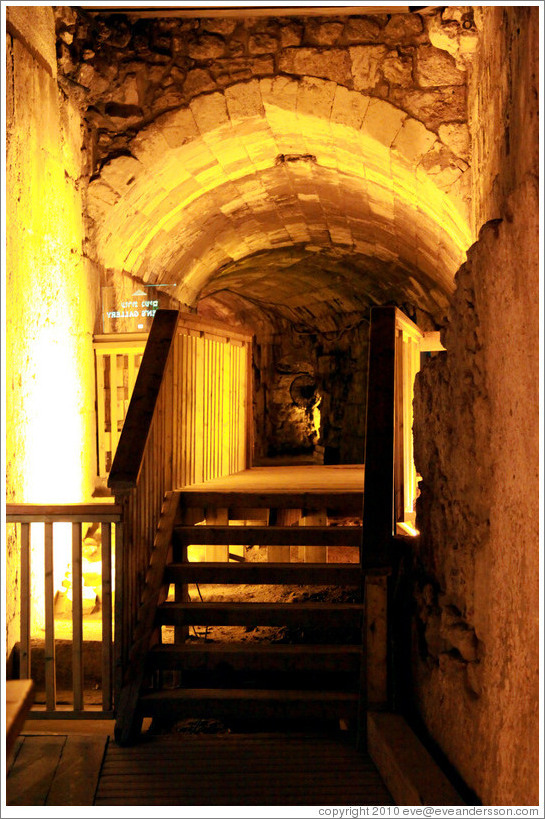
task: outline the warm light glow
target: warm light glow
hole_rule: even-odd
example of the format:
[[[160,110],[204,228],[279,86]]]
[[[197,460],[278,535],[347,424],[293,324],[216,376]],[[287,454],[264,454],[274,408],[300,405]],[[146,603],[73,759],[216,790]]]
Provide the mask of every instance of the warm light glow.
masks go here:
[[[261,102],[244,117],[225,121],[212,130],[200,127],[201,135],[141,163],[124,157],[112,161],[97,182],[97,198],[92,182],[89,191],[93,207],[103,215],[97,219],[97,245],[105,266],[129,271],[147,281],[156,280],[158,270],[165,281],[182,268],[184,293],[197,295],[220,265],[253,252],[310,240],[303,208],[311,185],[321,206],[322,216],[314,216],[334,243],[347,241],[342,231],[336,231],[336,211],[329,211],[333,190],[357,206],[358,218],[352,219],[349,245],[373,245],[376,254],[393,254],[436,280],[440,288],[448,290],[472,238],[464,203],[441,190],[419,164],[421,157],[404,153],[408,139],[398,135],[415,122],[396,109],[370,105],[361,128],[310,113],[315,108],[298,89],[296,111],[285,107],[287,99],[255,89]],[[296,152],[312,156],[312,162],[277,163],[278,157]],[[106,183],[116,192],[116,205],[106,206],[100,186]],[[418,124],[414,125],[424,132],[424,152],[434,145],[437,137]],[[213,100],[202,99],[199,110],[218,103],[215,95]],[[367,98],[356,92],[348,92],[360,106]],[[276,200],[270,189],[287,191]],[[244,211],[245,217],[236,219],[236,230],[231,218]],[[206,243],[206,225],[214,225]],[[392,123],[383,123],[384,116],[392,117]],[[172,115],[183,117],[183,110]]]
[[[417,536],[421,533],[409,523],[405,522],[398,522],[397,525],[398,530],[401,530],[399,534],[405,534],[413,537]]]
[[[55,324],[44,327],[32,346],[32,362],[34,377],[30,380],[26,400],[26,446],[24,476],[24,497],[26,501],[40,504],[51,503],[76,503],[82,500],[82,473],[89,465],[82,463],[84,433],[79,394],[79,381],[81,377],[73,347],[65,340],[68,329],[59,308]],[[42,524],[32,524],[31,531],[32,554],[31,575],[32,605],[31,620],[33,635],[39,634],[44,626],[44,528]],[[53,529],[54,557],[54,592],[63,591],[62,584],[71,562],[72,535],[70,523],[55,523]]]

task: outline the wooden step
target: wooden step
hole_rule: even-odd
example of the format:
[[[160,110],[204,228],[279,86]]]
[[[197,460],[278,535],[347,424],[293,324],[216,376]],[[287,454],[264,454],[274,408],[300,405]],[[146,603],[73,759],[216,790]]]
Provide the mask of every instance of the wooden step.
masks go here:
[[[223,508],[240,507],[269,508],[284,508],[303,509],[309,511],[321,511],[325,509],[332,513],[350,516],[361,516],[363,508],[363,492],[357,491],[295,491],[291,490],[281,491],[225,491],[197,489],[188,487],[181,492],[181,503],[186,508],[215,506]]]
[[[360,586],[362,580],[360,564],[338,564],[332,563],[322,564],[250,562],[240,563],[191,562],[169,564],[165,571],[165,581],[169,583],[230,584],[263,585],[271,584]]]
[[[362,541],[362,527],[355,526],[234,526],[201,525],[197,526],[175,526],[175,538],[182,544],[203,545],[293,545],[338,546],[359,548]]]
[[[340,627],[349,628],[360,625],[363,606],[361,604],[303,603],[257,603],[234,602],[222,603],[206,602],[174,603],[166,602],[157,609],[157,617],[156,621],[158,625],[213,625],[236,626],[246,625],[257,626],[265,625],[270,626],[317,626],[321,624],[328,627]]]
[[[359,671],[362,652],[362,645],[299,645],[243,642],[205,643],[201,641],[199,644],[188,643],[180,645],[167,644],[155,646],[150,653],[148,659],[148,668],[153,669],[192,671],[216,670],[220,666],[228,666],[235,671],[329,672],[348,673],[355,673]]]
[[[172,720],[189,718],[258,719],[339,719],[355,719],[357,715],[358,697],[357,693],[337,691],[276,690],[256,689],[175,689],[149,693],[142,696],[139,702],[139,711],[142,716],[160,717]]]

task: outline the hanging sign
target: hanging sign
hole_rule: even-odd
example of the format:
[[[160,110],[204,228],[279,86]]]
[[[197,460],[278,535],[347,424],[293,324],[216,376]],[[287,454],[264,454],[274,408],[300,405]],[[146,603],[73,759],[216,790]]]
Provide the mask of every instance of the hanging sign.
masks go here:
[[[170,306],[170,298],[165,294],[160,292],[154,287],[147,287],[135,290],[125,295],[117,293],[115,287],[104,287],[102,291],[103,333],[136,332],[149,332],[155,312],[161,307],[166,308]]]

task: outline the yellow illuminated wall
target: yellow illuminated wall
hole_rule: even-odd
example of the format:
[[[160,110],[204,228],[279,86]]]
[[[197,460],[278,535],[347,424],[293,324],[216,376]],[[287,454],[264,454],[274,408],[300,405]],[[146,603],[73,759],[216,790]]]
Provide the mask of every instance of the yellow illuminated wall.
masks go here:
[[[95,472],[95,398],[92,337],[99,288],[94,272],[83,254],[84,225],[78,180],[81,175],[81,123],[79,115],[64,98],[57,85],[53,10],[49,7],[27,7],[8,10],[7,143],[6,354],[6,488],[8,501],[46,503],[89,501]],[[7,652],[18,638],[17,616],[18,560],[17,547],[12,534],[7,543]],[[66,539],[56,537],[55,574],[60,583],[69,562],[69,532]],[[42,591],[40,560],[33,558],[35,589],[39,601]],[[34,626],[40,625],[39,605],[34,612]],[[40,538],[36,532],[35,557],[40,553]]]

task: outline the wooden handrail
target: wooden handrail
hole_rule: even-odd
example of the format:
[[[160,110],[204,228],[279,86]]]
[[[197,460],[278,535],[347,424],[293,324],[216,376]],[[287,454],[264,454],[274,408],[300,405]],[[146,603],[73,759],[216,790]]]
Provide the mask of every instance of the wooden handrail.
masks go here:
[[[136,381],[134,390],[108,480],[108,486],[115,492],[122,492],[136,487],[144,453],[163,376],[177,325],[179,312],[175,310],[158,310],[155,316]]]
[[[91,523],[96,521],[103,522],[119,522],[122,518],[122,506],[109,502],[91,502],[80,504],[48,504],[10,503],[6,504],[6,523],[25,522],[82,522]]]

